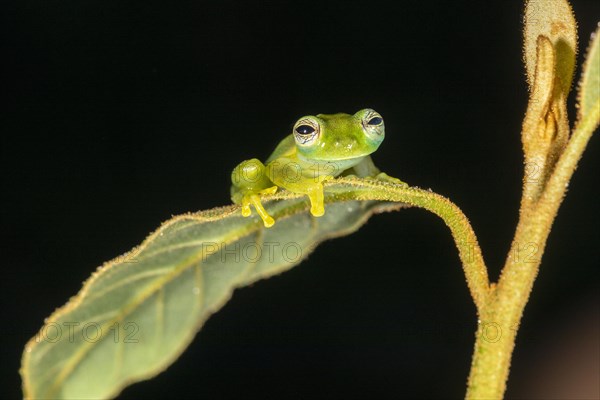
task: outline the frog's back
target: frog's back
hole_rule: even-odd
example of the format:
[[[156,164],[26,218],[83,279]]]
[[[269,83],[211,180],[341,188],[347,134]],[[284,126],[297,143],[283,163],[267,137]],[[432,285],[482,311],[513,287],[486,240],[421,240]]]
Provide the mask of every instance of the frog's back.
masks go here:
[[[293,134],[290,134],[281,141],[277,146],[273,152],[264,163],[266,164],[278,158],[285,157],[294,157],[296,153],[296,148],[294,139]]]

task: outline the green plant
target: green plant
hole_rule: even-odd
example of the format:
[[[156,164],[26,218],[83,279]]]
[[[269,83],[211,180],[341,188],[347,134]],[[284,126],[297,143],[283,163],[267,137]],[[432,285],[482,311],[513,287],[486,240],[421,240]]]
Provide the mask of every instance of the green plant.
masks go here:
[[[520,216],[512,247],[498,283],[490,283],[477,239],[467,219],[457,206],[443,197],[429,191],[372,180],[342,178],[326,183],[327,212],[319,220],[310,216],[306,199],[285,191],[264,198],[277,222],[273,228],[265,230],[259,218],[242,218],[237,205],[176,217],[165,223],[136,249],[105,264],[85,284],[82,291],[49,318],[41,330],[26,346],[21,370],[24,394],[28,398],[67,397],[112,397],[130,383],[149,378],[161,372],[183,352],[207,318],[228,300],[234,289],[287,270],[298,263],[323,240],[351,233],[360,227],[372,214],[412,206],[427,209],[442,218],[450,230],[457,245],[469,288],[477,309],[479,323],[467,398],[501,398],[504,392],[516,333],[537,273],[548,234],[574,169],[600,119],[600,35],[597,30],[590,46],[579,87],[579,113],[574,128],[570,129],[565,109],[575,64],[576,37],[575,22],[568,4],[565,0],[532,0],[527,3],[524,53],[531,96],[522,132],[525,166]],[[537,250],[535,259],[516,257],[523,243],[533,244]],[[65,329],[69,334],[53,336],[56,329]],[[502,329],[503,335],[494,335],[494,329]],[[128,341],[137,341],[137,346],[127,346]],[[239,258],[231,258],[232,248]]]

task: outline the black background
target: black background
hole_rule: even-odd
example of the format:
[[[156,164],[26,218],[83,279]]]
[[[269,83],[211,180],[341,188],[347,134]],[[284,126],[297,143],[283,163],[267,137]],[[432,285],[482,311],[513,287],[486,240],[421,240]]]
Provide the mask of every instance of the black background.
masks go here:
[[[131,248],[172,215],[229,204],[229,172],[239,161],[253,157],[265,158],[298,117],[306,114],[348,112],[371,106],[385,116],[387,137],[373,159],[387,173],[449,197],[468,215],[479,238],[492,277],[495,281],[510,245],[517,217],[523,168],[519,132],[528,97],[521,57],[521,1],[455,2],[403,2],[151,1],[24,1],[5,10],[2,28],[8,45],[2,56],[7,101],[1,119],[2,204],[0,209],[3,311],[1,397],[21,397],[18,370],[23,346],[55,308],[65,303],[99,264]],[[192,395],[214,398],[262,395],[280,398],[339,397],[349,398],[414,396],[432,398],[463,396],[471,355],[476,317],[452,240],[442,221],[422,210],[413,209],[375,217],[356,234],[323,244],[303,264],[284,274],[237,291],[224,309],[212,317],[180,359],[155,379],[124,389],[122,399]],[[523,396],[545,362],[542,356],[565,345],[559,333],[572,326],[576,336],[597,328],[599,251],[598,172],[600,165],[600,142],[594,136],[573,179],[553,230],[516,345],[508,397]],[[600,16],[596,1],[572,0],[579,27],[581,54]],[[586,352],[598,354],[598,338]],[[595,322],[582,329],[579,321]]]

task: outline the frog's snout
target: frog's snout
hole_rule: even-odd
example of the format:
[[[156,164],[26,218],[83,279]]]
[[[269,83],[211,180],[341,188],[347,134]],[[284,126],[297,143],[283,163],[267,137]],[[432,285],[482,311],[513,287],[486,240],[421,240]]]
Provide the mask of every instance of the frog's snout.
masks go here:
[[[356,139],[351,137],[346,137],[348,138],[341,138],[335,142],[334,146],[333,146],[335,149],[339,154],[350,153],[356,148],[357,148],[358,143]]]

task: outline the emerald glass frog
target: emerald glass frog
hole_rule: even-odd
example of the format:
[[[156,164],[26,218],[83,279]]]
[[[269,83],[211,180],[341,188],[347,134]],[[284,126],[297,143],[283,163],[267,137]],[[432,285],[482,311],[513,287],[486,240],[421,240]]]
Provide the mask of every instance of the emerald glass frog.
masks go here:
[[[372,109],[364,109],[352,115],[341,113],[327,115],[305,116],[299,119],[294,125],[292,133],[282,140],[264,164],[257,159],[243,161],[232,172],[232,180],[231,195],[233,202],[242,206],[242,216],[251,216],[251,204],[262,219],[265,226],[269,227],[274,224],[274,220],[264,208],[261,202],[261,195],[272,194],[280,188],[307,195],[311,204],[310,213],[316,217],[324,215],[324,199],[323,182],[340,175],[353,175],[389,181],[405,185],[402,181],[379,171],[369,155],[377,150],[384,138],[384,122],[382,116]]]

